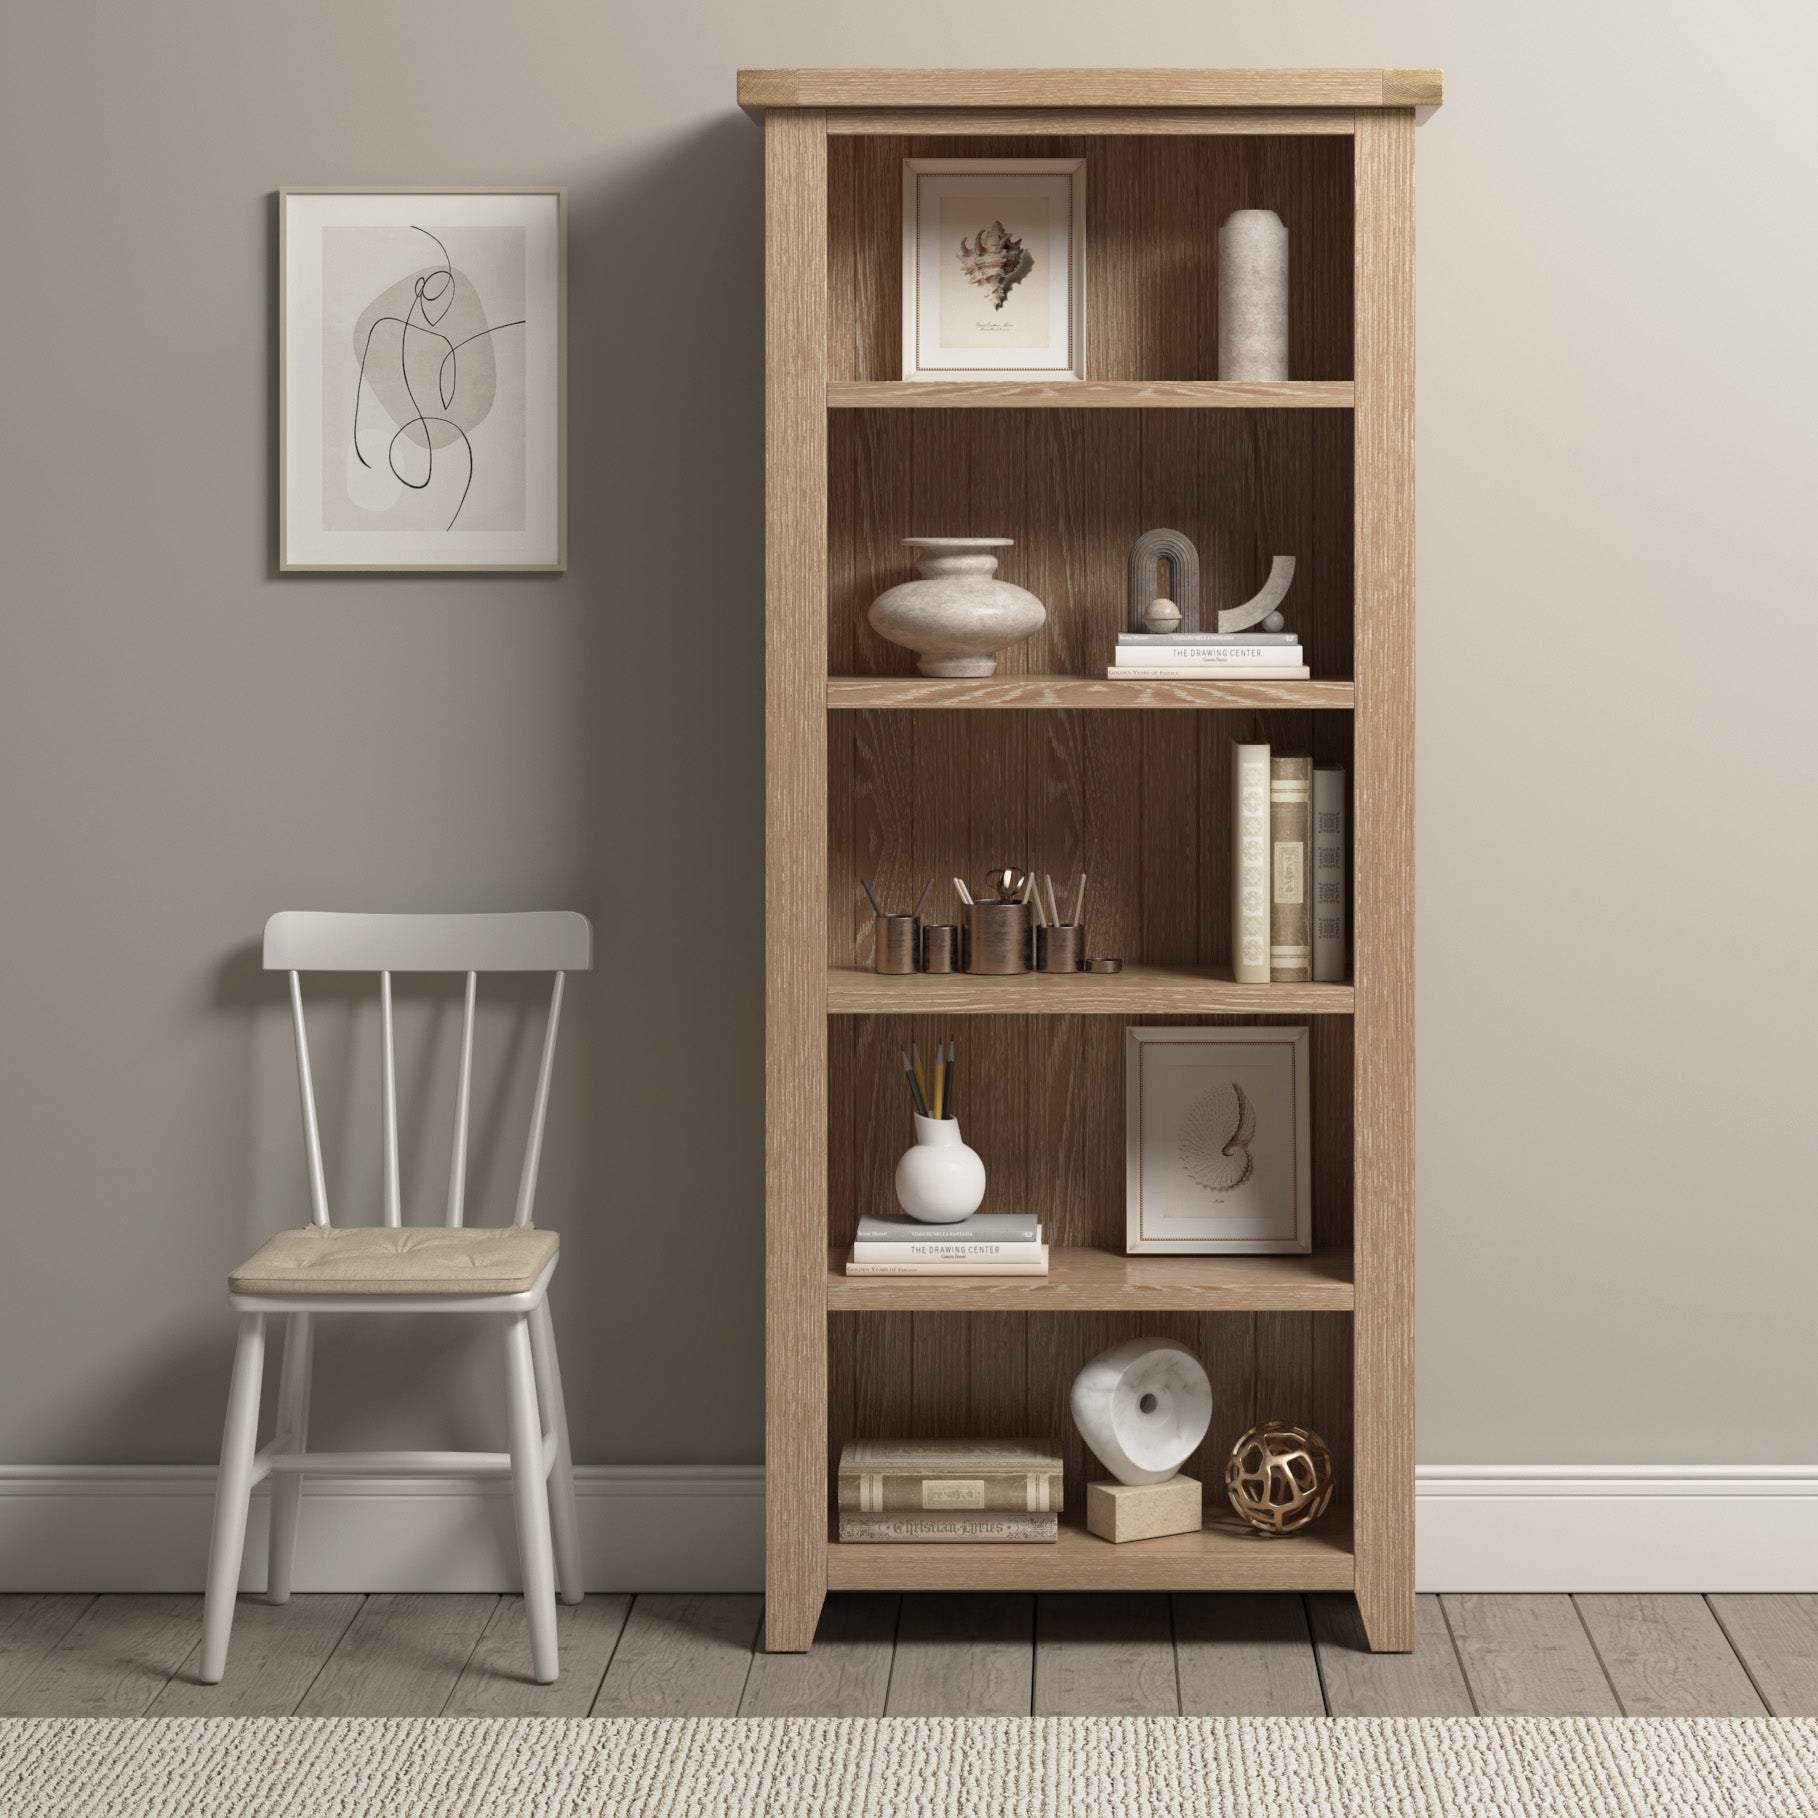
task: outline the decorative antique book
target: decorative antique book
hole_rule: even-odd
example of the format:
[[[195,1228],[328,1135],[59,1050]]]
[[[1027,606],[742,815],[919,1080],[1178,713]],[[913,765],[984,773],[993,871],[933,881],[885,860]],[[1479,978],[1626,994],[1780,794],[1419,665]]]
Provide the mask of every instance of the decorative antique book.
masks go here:
[[[1303,653],[1298,643],[1264,644],[1245,641],[1224,645],[1118,646],[1114,660],[1117,668],[1150,666],[1161,667],[1204,668],[1297,666],[1303,662]]]
[[[1292,754],[1270,757],[1270,982],[1283,983],[1310,982],[1312,975],[1310,896],[1312,760],[1306,755]]]
[[[838,1518],[838,1539],[845,1543],[1007,1543],[1056,1542],[1058,1537],[1057,1515],[1021,1513],[953,1517],[938,1515],[855,1514],[842,1512]]]
[[[855,1252],[844,1272],[850,1276],[877,1275],[949,1275],[1004,1276],[1043,1275],[1049,1274],[1049,1254],[1047,1244],[1037,1246],[1038,1254],[1033,1260],[997,1260],[960,1254],[932,1260],[911,1259],[882,1261],[860,1260]]]
[[[1192,647],[1286,646],[1299,644],[1299,633],[1288,631],[1274,632],[1247,630],[1234,633],[1118,633],[1116,640],[1118,647],[1185,648]]]
[[[1006,1441],[852,1441],[842,1448],[837,1485],[839,1509],[868,1514],[938,1513],[943,1515],[1018,1512],[1050,1514],[1063,1506],[1063,1462],[1056,1446],[1043,1440]]]
[[[1345,976],[1346,880],[1345,849],[1346,774],[1343,768],[1319,768],[1314,771],[1312,802],[1313,826],[1313,977],[1316,982],[1341,982]]]
[[[926,1240],[905,1242],[854,1242],[850,1261],[862,1264],[961,1263],[1027,1264],[1044,1262],[1048,1247],[1038,1239],[1029,1242],[1005,1243],[982,1241],[949,1243],[931,1234],[939,1227],[929,1227],[931,1235]]]
[[[1216,665],[1199,665],[1115,664],[1106,671],[1106,679],[1155,680],[1209,680],[1234,676],[1268,680],[1310,680],[1310,668],[1301,663],[1266,664],[1247,660],[1240,663],[1223,663]]]
[[[1266,744],[1238,744],[1233,745],[1233,894],[1231,954],[1236,983],[1270,983],[1269,792],[1270,748]]]
[[[943,1245],[1040,1242],[1041,1224],[1038,1215],[1014,1213],[977,1213],[951,1224],[937,1226],[908,1218],[861,1216],[855,1235],[859,1244],[920,1244],[934,1237]]]

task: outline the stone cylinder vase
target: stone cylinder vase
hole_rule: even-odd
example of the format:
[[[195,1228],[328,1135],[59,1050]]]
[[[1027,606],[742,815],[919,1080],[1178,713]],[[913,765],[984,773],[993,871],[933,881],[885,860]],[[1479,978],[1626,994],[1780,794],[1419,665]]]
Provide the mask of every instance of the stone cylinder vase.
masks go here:
[[[914,1219],[933,1224],[957,1223],[972,1215],[983,1201],[986,1184],[985,1168],[979,1155],[963,1142],[957,1119],[935,1119],[914,1115],[915,1143],[898,1162],[894,1184],[901,1208]]]
[[[1217,296],[1218,379],[1229,381],[1286,381],[1289,377],[1289,233],[1279,217],[1269,209],[1243,209],[1228,215],[1218,234]]]
[[[1045,623],[1045,609],[1040,600],[1023,588],[995,578],[997,558],[992,551],[1013,546],[1013,538],[902,538],[903,546],[917,552],[918,579],[889,588],[869,606],[868,621],[882,637],[917,652],[921,674],[940,677],[986,677],[995,673],[997,652],[1032,635]]]

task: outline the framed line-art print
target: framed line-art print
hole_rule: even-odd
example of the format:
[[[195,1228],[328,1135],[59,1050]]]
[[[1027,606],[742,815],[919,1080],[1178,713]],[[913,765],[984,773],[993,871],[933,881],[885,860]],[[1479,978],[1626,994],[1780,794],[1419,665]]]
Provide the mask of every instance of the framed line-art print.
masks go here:
[[[565,567],[565,189],[289,189],[279,192],[280,336],[279,560],[281,570],[560,571]]]
[[[1306,1253],[1312,1249],[1310,1150],[1309,1031],[1296,1027],[1131,1027],[1126,1030],[1127,1196],[1126,1248],[1130,1254]]]
[[[1082,379],[1085,375],[1085,161],[1081,159],[909,159],[904,161],[903,242],[903,376],[905,380]]]

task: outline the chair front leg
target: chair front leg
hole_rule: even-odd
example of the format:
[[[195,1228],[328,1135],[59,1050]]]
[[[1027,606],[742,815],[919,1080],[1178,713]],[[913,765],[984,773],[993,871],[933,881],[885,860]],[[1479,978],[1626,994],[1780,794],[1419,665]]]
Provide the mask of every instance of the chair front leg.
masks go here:
[[[529,1316],[518,1312],[505,1316],[505,1351],[511,1468],[527,1624],[531,1639],[533,1675],[538,1683],[554,1684],[558,1673],[558,1651],[548,1490],[544,1474],[541,1418],[538,1403]]]
[[[238,1585],[250,1499],[263,1375],[265,1322],[263,1313],[245,1313],[241,1319],[226,1414],[206,1587],[200,1672],[203,1684],[219,1683],[224,1673]]]
[[[306,1451],[313,1356],[313,1326],[311,1314],[300,1312],[287,1315],[277,1414],[281,1451],[299,1453]],[[298,1471],[274,1472],[272,1484],[267,1599],[274,1604],[285,1604],[291,1593],[303,1474]]]
[[[577,1509],[570,1441],[551,1313],[545,1298],[530,1311],[530,1329],[539,1398],[543,1414],[555,1437],[554,1463],[549,1486],[550,1511],[557,1576],[563,1602],[573,1605],[582,1602],[584,1591],[581,1572]]]

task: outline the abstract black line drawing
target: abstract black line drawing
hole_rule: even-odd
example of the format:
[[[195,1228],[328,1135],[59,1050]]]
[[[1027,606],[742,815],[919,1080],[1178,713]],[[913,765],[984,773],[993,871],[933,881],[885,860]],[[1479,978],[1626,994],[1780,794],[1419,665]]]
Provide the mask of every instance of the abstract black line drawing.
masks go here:
[[[411,300],[404,316],[386,313],[368,321],[360,351],[352,434],[353,452],[363,468],[372,466],[360,444],[360,405],[366,391],[374,338],[384,326],[398,327],[395,378],[408,400],[409,413],[386,443],[384,459],[395,479],[415,491],[427,490],[434,476],[437,429],[444,428],[453,433],[443,444],[449,447],[457,437],[468,461],[461,494],[446,528],[452,530],[473,484],[474,450],[468,430],[484,417],[491,404],[491,390],[466,425],[450,414],[460,399],[459,350],[506,329],[525,326],[525,318],[484,326],[455,341],[440,328],[460,301],[474,296],[473,286],[457,275],[444,242],[427,228],[412,224],[412,231],[427,236],[441,255],[441,264],[408,278]],[[416,394],[409,371],[412,333],[440,342],[444,350],[435,371],[439,414],[427,414]],[[422,452],[421,478],[413,478],[398,461],[400,441]]]

